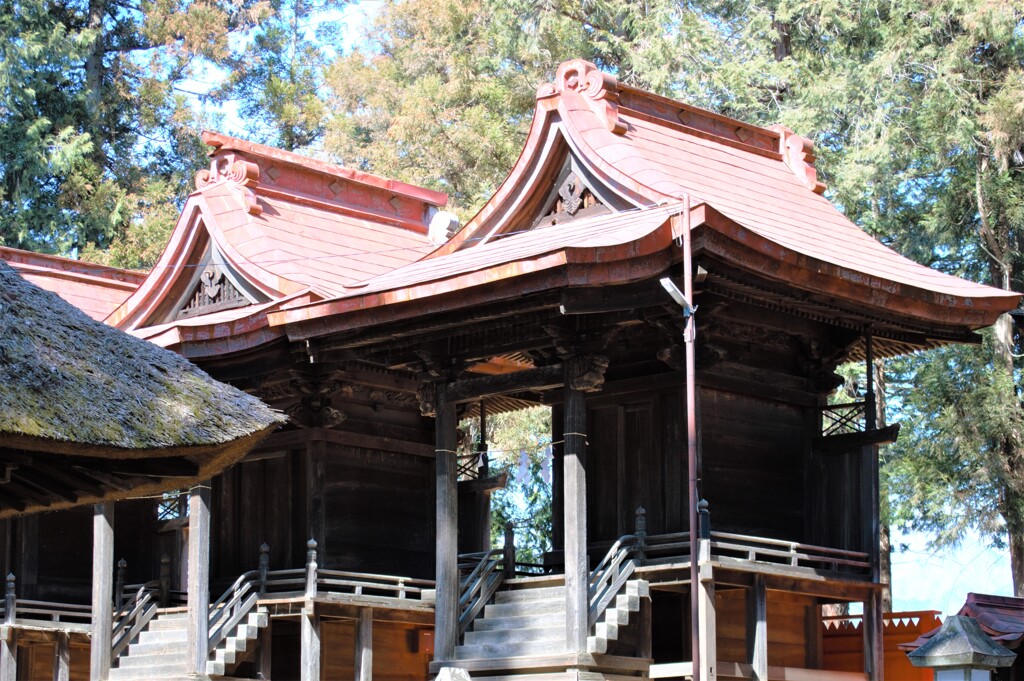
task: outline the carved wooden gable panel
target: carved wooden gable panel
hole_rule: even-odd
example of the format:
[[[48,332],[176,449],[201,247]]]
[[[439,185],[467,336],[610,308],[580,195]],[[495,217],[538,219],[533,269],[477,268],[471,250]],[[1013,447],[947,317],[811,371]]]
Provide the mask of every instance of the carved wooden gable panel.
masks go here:
[[[611,210],[586,180],[584,175],[570,156],[566,161],[560,173],[539,217],[534,222],[533,227],[545,227],[560,224],[587,217],[609,213]]]
[[[199,277],[199,281],[194,284],[190,293],[186,298],[183,304],[177,312],[176,318],[187,318],[223,310],[246,306],[252,303],[234,284],[228,276],[224,266],[214,263],[209,263],[203,268]]]

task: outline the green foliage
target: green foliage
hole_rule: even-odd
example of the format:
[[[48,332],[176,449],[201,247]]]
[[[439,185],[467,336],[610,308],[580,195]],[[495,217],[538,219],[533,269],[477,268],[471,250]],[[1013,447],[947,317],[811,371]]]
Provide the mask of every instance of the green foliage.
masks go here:
[[[514,526],[517,558],[520,562],[540,563],[544,553],[551,550],[552,524],[551,497],[551,410],[547,407],[536,407],[519,411],[487,416],[487,438],[491,475],[505,473],[508,481],[505,488],[491,495],[491,533],[493,546],[503,546],[504,528],[510,523]],[[469,436],[468,441],[476,442],[479,437],[479,421],[465,421],[461,427]]]

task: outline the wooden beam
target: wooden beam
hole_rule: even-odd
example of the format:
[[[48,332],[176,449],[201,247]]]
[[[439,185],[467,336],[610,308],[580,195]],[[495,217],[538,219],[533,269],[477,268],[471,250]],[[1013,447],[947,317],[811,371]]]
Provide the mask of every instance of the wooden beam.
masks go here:
[[[531,390],[546,390],[562,386],[564,379],[564,371],[561,364],[531,369],[511,373],[469,378],[453,382],[448,388],[448,397],[454,403],[458,403],[476,401],[483,398]]]
[[[564,552],[566,597],[566,637],[567,653],[584,653],[587,649],[589,602],[588,594],[589,568],[587,555],[586,456],[587,410],[584,394],[571,387],[574,381],[588,370],[587,361],[581,357],[569,357],[564,364],[564,452],[563,461],[564,507]]]
[[[205,677],[208,657],[209,627],[209,582],[210,566],[209,561],[210,539],[210,484],[208,480],[191,487],[189,494],[189,515],[188,558],[187,635],[186,674]]]
[[[459,597],[459,580],[457,560],[458,522],[458,508],[456,434],[457,424],[455,406],[448,396],[445,382],[436,382],[435,390],[436,420],[435,424],[436,474],[436,593],[435,616],[435,660],[447,661],[453,658],[458,637]]]
[[[767,593],[764,575],[755,575],[751,587],[747,593],[746,628],[747,660],[752,669],[752,681],[767,681],[768,656],[767,649]]]
[[[68,632],[64,631],[57,631],[55,634],[55,647],[53,665],[53,681],[70,681],[70,638]]]
[[[356,621],[354,681],[372,681],[373,655],[373,608],[362,608]]]
[[[93,518],[93,559],[91,637],[90,654],[90,681],[107,681],[111,666],[112,636],[114,557],[114,507],[112,503],[95,504]]]

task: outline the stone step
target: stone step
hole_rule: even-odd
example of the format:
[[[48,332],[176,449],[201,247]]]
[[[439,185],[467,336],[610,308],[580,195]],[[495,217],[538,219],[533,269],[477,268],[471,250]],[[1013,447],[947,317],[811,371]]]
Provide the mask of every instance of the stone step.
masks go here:
[[[185,655],[187,652],[187,641],[160,642],[141,642],[129,644],[127,655],[120,658],[153,655],[161,655],[174,654]]]
[[[132,668],[128,669],[116,668],[111,669],[109,677],[110,681],[148,681],[152,679],[187,679],[185,672],[184,664],[161,666],[156,666],[144,668]]]
[[[152,619],[147,626],[149,630],[185,630],[187,627],[187,619],[176,617],[169,617],[165,615],[160,615]]]
[[[533,641],[565,641],[565,627],[563,622],[560,626],[543,626],[508,629],[501,629],[466,632],[464,641],[466,645],[476,645],[495,644],[504,642],[513,643]]]
[[[564,587],[560,586],[551,586],[547,587],[525,588],[518,588],[500,591],[495,594],[494,603],[508,603],[549,599],[564,598]]]
[[[152,666],[168,666],[177,665],[182,670],[184,670],[185,662],[185,655],[179,651],[177,652],[168,652],[156,654],[136,655],[128,654],[130,655],[120,657],[118,661],[118,668],[123,669],[135,668],[135,669]]]
[[[532,641],[528,642],[487,644],[483,645],[466,645],[458,646],[455,651],[455,660],[489,659],[517,657],[552,655],[564,653],[566,646],[564,641]]]
[[[530,628],[535,626],[542,627],[565,627],[565,611],[561,611],[535,615],[524,615],[509,617],[478,618],[473,622],[472,631],[508,630]]]
[[[187,640],[187,629],[164,629],[152,630],[146,629],[138,634],[137,642],[142,643],[164,643],[183,642]]]
[[[540,615],[565,612],[565,599],[546,599],[537,601],[490,604],[484,607],[483,618],[515,617],[533,615]]]

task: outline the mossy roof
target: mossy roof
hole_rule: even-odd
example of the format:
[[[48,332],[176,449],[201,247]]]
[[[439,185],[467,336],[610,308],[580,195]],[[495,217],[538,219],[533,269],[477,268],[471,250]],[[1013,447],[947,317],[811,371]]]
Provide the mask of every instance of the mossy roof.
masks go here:
[[[94,320],[54,294],[29,283],[4,262],[0,260],[0,445],[14,443],[23,449],[42,450],[48,441],[69,454],[81,446],[83,453],[131,457],[141,451],[202,448],[226,444],[274,426],[286,418],[252,396],[215,380],[182,357]]]

